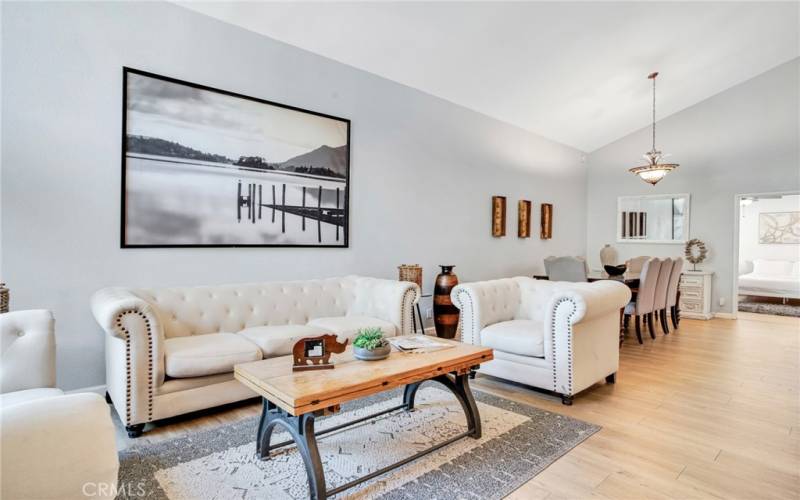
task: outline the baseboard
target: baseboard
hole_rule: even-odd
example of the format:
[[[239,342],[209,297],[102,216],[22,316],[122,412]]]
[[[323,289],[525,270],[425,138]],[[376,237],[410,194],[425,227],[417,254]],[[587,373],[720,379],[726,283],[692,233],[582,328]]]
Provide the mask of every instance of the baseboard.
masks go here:
[[[66,394],[83,393],[89,392],[94,393],[101,395],[105,395],[106,389],[106,385],[99,385],[77,389],[70,390],[65,392]]]
[[[714,315],[715,318],[726,319],[731,319],[729,320],[737,319],[736,315],[732,313],[720,312],[715,312]]]

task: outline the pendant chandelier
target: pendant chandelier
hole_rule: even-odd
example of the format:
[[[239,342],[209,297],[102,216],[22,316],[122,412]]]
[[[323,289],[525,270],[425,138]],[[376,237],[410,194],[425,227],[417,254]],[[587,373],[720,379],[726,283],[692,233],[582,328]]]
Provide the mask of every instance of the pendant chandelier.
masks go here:
[[[629,172],[637,175],[646,182],[655,185],[670,172],[680,165],[673,163],[661,163],[661,160],[667,156],[660,151],[656,149],[656,124],[655,91],[656,78],[659,72],[655,72],[648,75],[648,79],[651,79],[653,83],[652,140],[652,150],[642,156],[647,160],[647,164],[629,169]]]

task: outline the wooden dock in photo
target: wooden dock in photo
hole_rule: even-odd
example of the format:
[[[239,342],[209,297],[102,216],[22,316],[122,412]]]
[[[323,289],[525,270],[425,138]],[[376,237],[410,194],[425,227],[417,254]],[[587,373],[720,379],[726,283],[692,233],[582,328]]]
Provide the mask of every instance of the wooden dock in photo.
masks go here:
[[[253,224],[262,219],[263,209],[271,210],[271,223],[275,223],[277,212],[280,212],[281,220],[281,232],[286,233],[286,213],[301,217],[301,231],[306,231],[306,219],[317,222],[317,236],[318,242],[322,243],[322,233],[321,226],[322,222],[334,225],[336,232],[335,237],[336,241],[340,241],[340,230],[344,227],[346,214],[341,197],[341,188],[336,187],[336,207],[322,207],[322,201],[323,187],[311,188],[317,191],[317,201],[316,206],[306,204],[308,186],[302,186],[302,205],[286,205],[286,183],[281,185],[281,202],[277,202],[276,184],[271,185],[271,203],[264,203],[263,194],[263,188],[262,184],[249,183],[245,186],[239,180],[237,198],[237,221],[241,224],[243,216],[243,208],[247,208],[246,220],[250,220]]]

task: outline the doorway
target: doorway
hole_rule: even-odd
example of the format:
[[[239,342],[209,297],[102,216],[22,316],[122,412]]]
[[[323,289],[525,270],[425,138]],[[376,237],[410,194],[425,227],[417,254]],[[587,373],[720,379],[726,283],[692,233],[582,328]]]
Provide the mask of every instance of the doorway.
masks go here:
[[[736,219],[733,292],[734,314],[738,311],[766,314],[800,317],[800,193],[795,192],[742,194],[736,196]]]

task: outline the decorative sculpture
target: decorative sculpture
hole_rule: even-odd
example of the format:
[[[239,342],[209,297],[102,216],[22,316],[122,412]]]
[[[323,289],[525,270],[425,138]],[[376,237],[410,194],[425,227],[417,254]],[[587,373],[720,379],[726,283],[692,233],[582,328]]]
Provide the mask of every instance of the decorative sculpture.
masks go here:
[[[702,263],[705,259],[707,255],[707,249],[704,242],[696,238],[694,238],[686,242],[684,255],[687,261],[693,265],[693,271],[697,271],[696,265]]]
[[[349,339],[342,343],[338,342],[336,334],[326,334],[320,336],[303,338],[294,344],[293,351],[293,371],[298,371],[322,369],[334,369],[334,364],[330,362],[330,356],[334,353],[343,353],[349,341]]]

